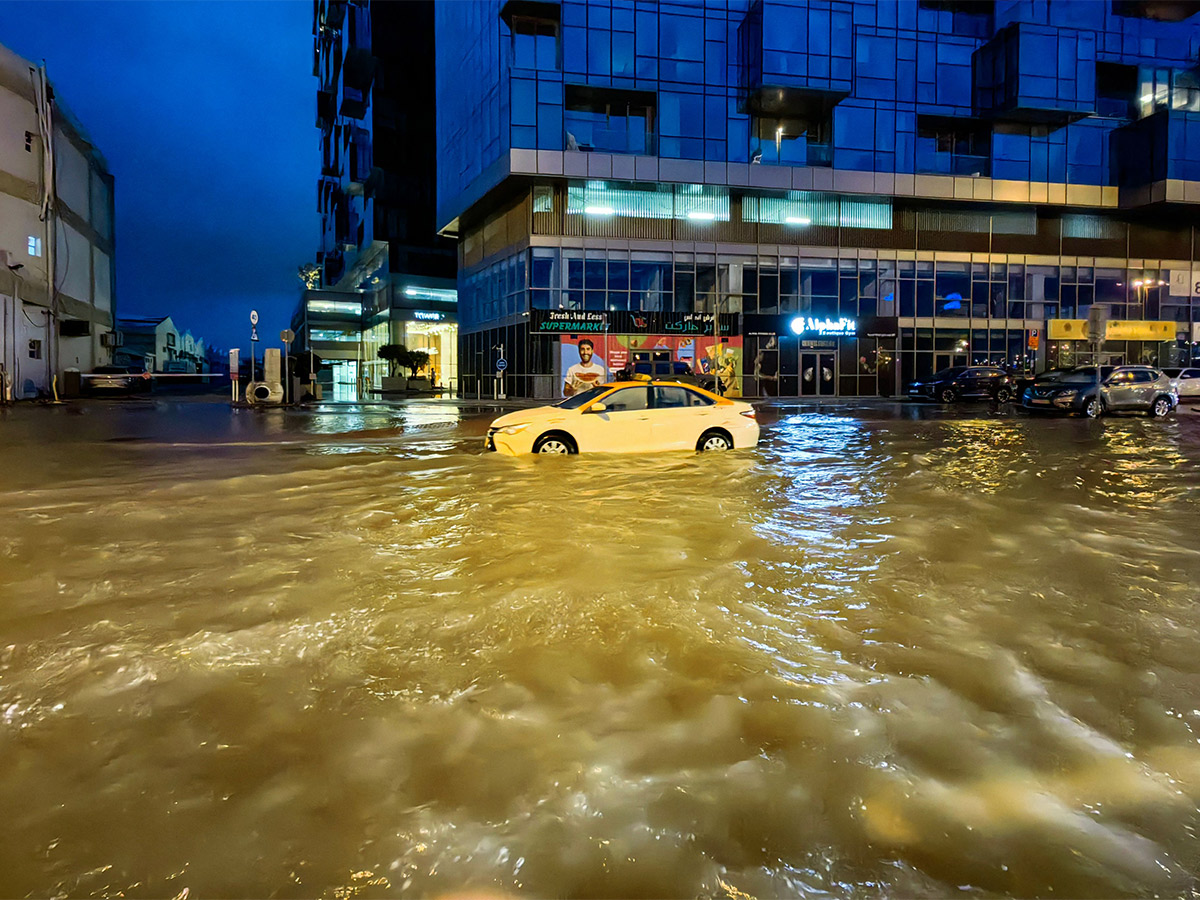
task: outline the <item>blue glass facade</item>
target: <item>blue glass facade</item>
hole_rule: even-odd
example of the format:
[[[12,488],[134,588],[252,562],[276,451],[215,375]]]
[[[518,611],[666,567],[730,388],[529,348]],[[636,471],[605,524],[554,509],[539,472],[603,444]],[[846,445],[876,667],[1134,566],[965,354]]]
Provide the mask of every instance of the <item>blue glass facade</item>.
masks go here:
[[[1198,255],[1193,219],[1200,200],[1200,19],[1186,2],[1050,2],[1046,0],[765,0],[693,3],[640,0],[482,0],[438,5],[439,225],[460,238],[461,319],[467,333],[516,328],[506,339],[530,347],[527,374],[542,376],[537,334],[521,330],[532,310],[731,312],[745,317],[854,308],[858,316],[897,317],[895,354],[917,353],[918,329],[967,318],[966,356],[993,358],[1001,345],[1009,367],[1040,367],[1060,349],[1045,339],[1049,319],[1079,317],[1095,301],[1138,319],[1173,317],[1181,336],[1175,347],[1106,346],[1109,356],[1189,355],[1196,316],[1188,283]],[[894,290],[864,294],[862,272],[891,270]],[[853,291],[840,275],[818,290],[825,270],[855,272]],[[911,373],[938,360],[913,357]],[[958,348],[963,321],[950,322]]]

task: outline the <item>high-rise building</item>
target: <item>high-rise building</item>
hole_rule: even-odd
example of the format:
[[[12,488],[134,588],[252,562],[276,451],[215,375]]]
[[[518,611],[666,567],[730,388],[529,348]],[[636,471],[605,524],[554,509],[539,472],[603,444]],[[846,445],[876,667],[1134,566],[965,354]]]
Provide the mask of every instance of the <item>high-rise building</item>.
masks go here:
[[[381,388],[387,365],[376,356],[380,345],[399,343],[431,354],[428,374],[449,385],[457,381],[457,333],[454,244],[436,232],[434,186],[436,160],[432,0],[397,3],[338,0],[315,0],[313,24],[313,74],[318,78],[317,113],[322,163],[317,185],[317,207],[321,217],[321,234],[315,261],[317,270],[292,323],[301,347],[310,347],[330,365],[322,375],[337,399],[359,399]]]
[[[96,366],[109,363],[118,337],[114,330],[115,294],[114,180],[101,153],[55,92],[44,70],[0,46],[0,339],[0,398],[22,399],[64,391],[65,372],[89,373]]]
[[[749,396],[892,395],[912,379],[955,364],[993,364],[1021,373],[1093,359],[1084,321],[1095,305],[1111,314],[1101,360],[1181,365],[1200,352],[1200,4],[1191,0],[740,0],[693,2],[635,0],[490,0],[438,4],[438,226],[458,239],[462,380],[465,391],[490,393],[500,346],[505,348],[509,392],[542,398],[556,395],[585,335],[610,370],[662,360],[668,371],[733,369],[726,388]]]

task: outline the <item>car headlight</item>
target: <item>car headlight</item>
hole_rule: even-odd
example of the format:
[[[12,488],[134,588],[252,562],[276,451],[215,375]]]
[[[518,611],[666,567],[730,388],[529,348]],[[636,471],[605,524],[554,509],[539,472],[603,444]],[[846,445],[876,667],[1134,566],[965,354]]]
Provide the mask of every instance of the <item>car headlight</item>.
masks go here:
[[[1065,400],[1074,398],[1078,392],[1077,390],[1069,390],[1060,392],[1055,395],[1055,399],[1060,399]]]
[[[502,427],[498,429],[499,432],[506,435],[515,435],[523,431],[529,427],[530,423],[525,423],[521,424],[516,424]]]

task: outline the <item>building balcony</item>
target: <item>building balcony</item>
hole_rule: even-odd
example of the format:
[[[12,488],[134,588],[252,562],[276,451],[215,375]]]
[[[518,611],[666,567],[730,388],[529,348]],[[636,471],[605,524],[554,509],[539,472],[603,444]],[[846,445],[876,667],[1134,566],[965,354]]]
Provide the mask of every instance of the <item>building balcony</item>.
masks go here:
[[[739,75],[743,109],[757,115],[797,118],[815,121],[827,118],[832,107],[851,92],[853,84],[853,24],[850,4],[834,0],[827,9],[816,10],[784,3],[779,0],[756,0],[739,26]]]
[[[988,156],[964,154],[938,153],[924,159],[918,159],[917,173],[968,177],[987,177],[990,173],[990,160]]]
[[[365,115],[370,102],[370,92],[361,90],[344,83],[342,91],[342,99],[340,111],[343,116],[354,119],[362,119]]]
[[[1115,152],[1113,161],[1119,186],[1124,190],[1134,190],[1169,181],[1200,182],[1200,112],[1164,109],[1156,113],[1115,130],[1113,136]]]
[[[1014,23],[1001,30],[973,54],[974,104],[977,115],[1005,121],[1058,127],[1096,112],[1096,68],[1095,35],[1078,31]]]
[[[833,163],[833,146],[828,143],[813,143],[809,142],[806,147],[806,164],[810,167],[832,167]]]
[[[333,91],[317,90],[317,107],[316,126],[323,131],[327,131],[332,128],[337,115],[336,108],[336,99]]]
[[[356,89],[365,94],[370,92],[378,62],[368,48],[358,47],[349,48],[343,61],[342,72],[343,83]]]
[[[348,0],[326,0],[321,5],[318,15],[318,24],[334,30],[342,28]]]

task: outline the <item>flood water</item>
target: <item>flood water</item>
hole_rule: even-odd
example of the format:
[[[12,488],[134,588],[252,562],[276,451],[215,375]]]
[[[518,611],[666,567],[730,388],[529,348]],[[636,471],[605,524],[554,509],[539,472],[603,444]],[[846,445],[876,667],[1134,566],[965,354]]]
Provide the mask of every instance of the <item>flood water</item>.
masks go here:
[[[480,452],[488,414],[449,403],[302,412],[232,412],[217,402],[133,402],[0,411],[0,897],[423,897],[467,890],[542,897],[1180,896],[1194,889],[1200,851],[1200,417],[1041,420],[981,407],[952,414],[903,406],[772,411],[757,452],[517,460]]]

